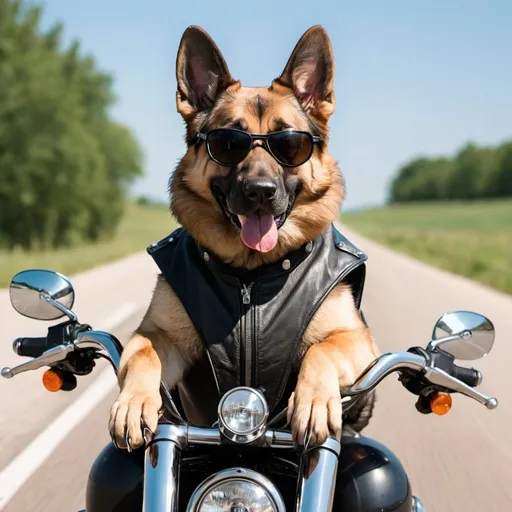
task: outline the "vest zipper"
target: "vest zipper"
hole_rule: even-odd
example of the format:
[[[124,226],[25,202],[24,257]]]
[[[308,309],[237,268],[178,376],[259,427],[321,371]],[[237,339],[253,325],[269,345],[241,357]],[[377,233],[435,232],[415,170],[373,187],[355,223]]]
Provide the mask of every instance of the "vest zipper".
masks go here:
[[[252,298],[251,294],[254,283],[250,283],[249,285],[243,284],[241,289],[242,301],[244,313],[242,317],[241,335],[244,358],[241,362],[244,369],[243,376],[243,384],[250,387],[252,378],[252,363],[253,341],[252,331],[253,323]]]
[[[247,287],[244,283],[241,289],[242,297],[242,301],[244,305],[250,305],[251,303],[251,291],[254,284],[255,283],[250,283]]]

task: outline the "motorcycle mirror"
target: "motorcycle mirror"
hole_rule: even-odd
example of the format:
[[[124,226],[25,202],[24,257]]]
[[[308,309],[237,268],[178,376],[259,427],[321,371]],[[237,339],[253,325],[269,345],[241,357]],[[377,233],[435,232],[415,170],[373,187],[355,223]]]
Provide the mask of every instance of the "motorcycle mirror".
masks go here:
[[[26,317],[39,320],[54,320],[67,315],[71,320],[76,320],[76,316],[69,310],[73,307],[75,296],[73,286],[67,278],[54,271],[38,269],[32,269],[19,272],[13,277],[9,287],[11,304],[17,312]]]
[[[481,358],[487,355],[491,350],[493,346],[495,337],[495,331],[494,326],[490,320],[481,314],[469,311],[456,311],[446,313],[439,319],[435,325],[432,336],[432,340],[426,349],[433,349],[437,348],[453,356],[454,358],[462,360],[473,360]]]

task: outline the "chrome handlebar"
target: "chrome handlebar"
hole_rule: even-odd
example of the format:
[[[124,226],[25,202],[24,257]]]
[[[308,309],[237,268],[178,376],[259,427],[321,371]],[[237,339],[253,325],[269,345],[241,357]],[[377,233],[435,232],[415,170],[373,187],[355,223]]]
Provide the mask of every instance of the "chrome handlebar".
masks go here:
[[[479,402],[491,410],[498,406],[498,402],[496,398],[487,396],[478,391],[457,379],[441,369],[433,365],[429,365],[425,357],[419,354],[408,352],[391,352],[382,355],[373,362],[367,368],[359,377],[350,389],[343,392],[343,396],[354,397],[372,390],[387,376],[396,371],[405,370],[409,369],[421,373],[432,384],[441,386],[452,391],[458,392]],[[479,384],[482,380],[480,373]]]
[[[179,444],[198,446],[203,445],[221,445],[222,441],[222,435],[219,428],[213,428],[197,427],[190,425],[175,425],[167,423],[159,423],[159,430],[155,435],[153,441],[160,439],[165,435],[169,435],[169,432],[173,432],[175,442],[179,437],[180,441]],[[293,437],[291,432],[275,430],[267,430],[264,435],[264,446],[274,448],[292,448],[295,446]]]
[[[67,343],[56,346],[44,352],[41,356],[32,359],[13,368],[5,367],[1,370],[1,376],[9,379],[21,373],[38,369],[44,366],[48,366],[65,360],[69,354],[73,352],[77,349],[83,349],[90,348],[106,352],[105,357],[111,364],[117,376],[122,350],[122,345],[114,336],[106,332],[100,331],[84,331],[78,333],[73,343]],[[17,349],[16,342],[13,342],[13,351],[17,354]]]
[[[99,331],[83,331],[78,334],[74,344],[75,348],[91,348],[106,351],[106,358],[111,364],[117,376],[120,363],[121,355],[123,349],[122,345],[117,338],[107,332]]]
[[[475,400],[484,405],[491,410],[499,406],[496,398],[487,396],[457,379],[441,369],[429,364],[424,356],[410,352],[390,352],[382,355],[370,364],[358,378],[350,389],[344,391],[342,396],[352,398],[371,391],[386,377],[394,372],[402,370],[411,370],[419,372],[432,384],[441,386],[455,392],[458,392]],[[11,378],[20,373],[56,363],[65,360],[70,353],[77,349],[90,348],[104,352],[103,356],[111,363],[116,375],[119,367],[122,350],[122,345],[114,336],[106,332],[89,330],[78,333],[74,342],[60,345],[44,352],[41,356],[12,368],[2,368],[1,375],[5,378]]]
[[[419,371],[423,370],[427,363],[426,359],[421,355],[408,352],[391,352],[382,355],[371,363],[361,375],[357,379],[349,390],[344,391],[343,395],[348,396],[354,396],[371,391],[387,376],[396,371],[408,369]]]

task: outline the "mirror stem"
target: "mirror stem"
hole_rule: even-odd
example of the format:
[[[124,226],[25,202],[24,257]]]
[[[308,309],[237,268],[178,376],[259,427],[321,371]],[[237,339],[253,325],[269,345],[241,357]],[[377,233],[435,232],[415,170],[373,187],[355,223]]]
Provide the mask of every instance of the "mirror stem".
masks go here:
[[[456,335],[449,336],[435,340],[434,339],[430,341],[427,347],[427,350],[433,350],[448,342],[460,339],[469,340],[473,337],[471,331],[466,330]]]
[[[40,297],[57,309],[66,315],[70,320],[74,322],[78,322],[78,319],[74,312],[67,308],[63,305],[56,301],[45,291],[40,291]]]

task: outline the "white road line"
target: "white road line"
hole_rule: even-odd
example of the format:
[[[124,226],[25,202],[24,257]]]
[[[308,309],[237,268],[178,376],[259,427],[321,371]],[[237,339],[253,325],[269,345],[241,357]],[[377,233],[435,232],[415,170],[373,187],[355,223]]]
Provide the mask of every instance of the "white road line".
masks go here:
[[[64,439],[116,386],[116,378],[111,366],[103,371],[67,409],[51,423],[14,459],[0,472],[0,511],[4,508],[29,478],[44,462]],[[124,305],[102,325],[96,325],[101,330],[112,330],[120,325],[136,312],[138,308],[136,304],[130,303]]]

